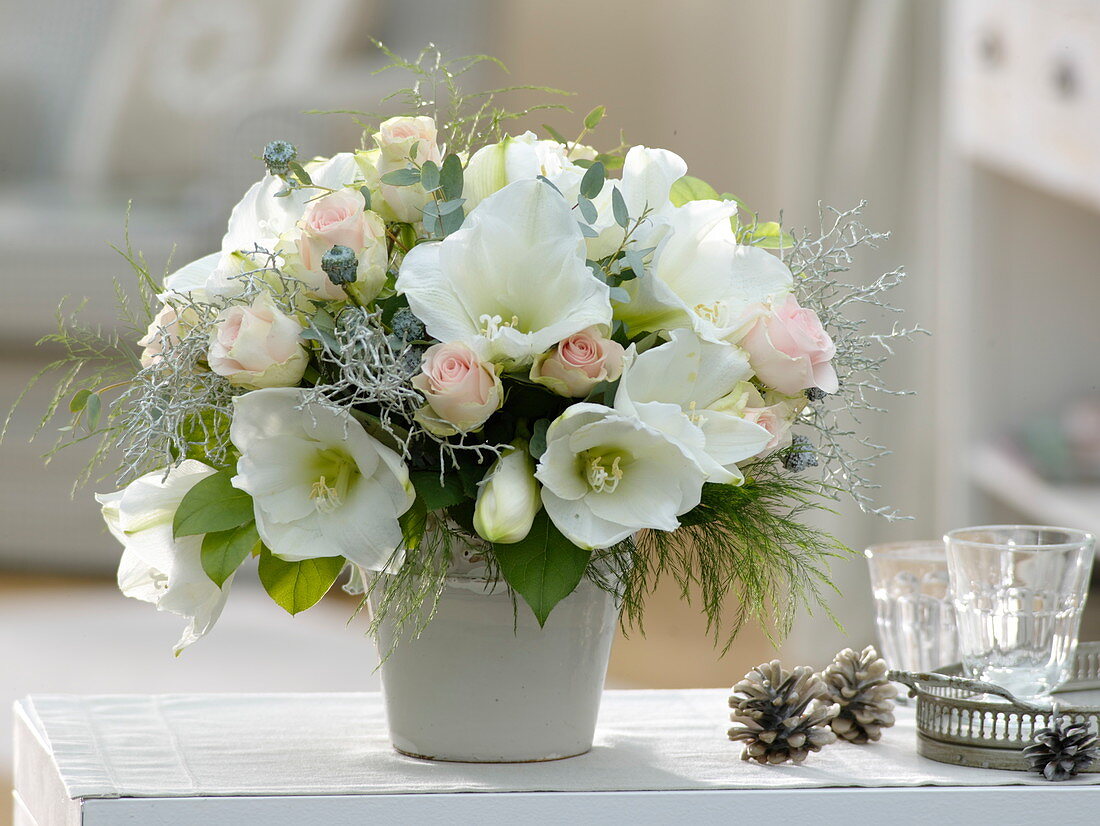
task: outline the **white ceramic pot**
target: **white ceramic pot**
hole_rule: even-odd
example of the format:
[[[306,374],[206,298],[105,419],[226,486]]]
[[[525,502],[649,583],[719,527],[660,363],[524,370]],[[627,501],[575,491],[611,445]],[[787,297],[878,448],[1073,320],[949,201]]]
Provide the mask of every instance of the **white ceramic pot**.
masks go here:
[[[435,616],[419,638],[411,638],[406,630],[395,648],[393,623],[381,622],[378,643],[381,655],[393,648],[380,670],[392,743],[399,752],[424,759],[467,762],[519,762],[557,760],[590,751],[619,608],[614,597],[585,579],[573,594],[555,606],[542,629],[526,604],[515,604],[504,584],[493,585],[484,580],[449,577]]]

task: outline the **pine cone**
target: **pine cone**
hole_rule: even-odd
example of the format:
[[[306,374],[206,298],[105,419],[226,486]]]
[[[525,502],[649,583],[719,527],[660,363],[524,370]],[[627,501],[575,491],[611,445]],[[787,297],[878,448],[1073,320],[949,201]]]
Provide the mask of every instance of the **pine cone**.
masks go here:
[[[1058,717],[1050,727],[1035,730],[1033,737],[1033,743],[1022,750],[1031,770],[1040,773],[1049,781],[1062,781],[1070,779],[1080,771],[1087,769],[1100,755],[1100,744],[1089,723],[1068,723]]]
[[[824,746],[835,741],[836,737],[828,728],[828,723],[837,712],[837,706],[821,701],[827,694],[826,686],[809,666],[800,666],[789,672],[783,669],[778,659],[758,666],[733,687],[729,703],[734,710],[729,717],[736,724],[728,730],[730,739],[744,741],[743,760],[755,760],[762,764],[778,764],[789,760],[800,764],[810,751],[817,752]]]
[[[832,730],[840,737],[852,743],[861,744],[880,739],[882,729],[891,726],[895,723],[893,698],[897,696],[897,689],[887,678],[888,667],[873,646],[868,646],[860,653],[848,648],[838,654],[832,663],[820,675],[827,687],[829,700],[839,705],[839,713],[830,723]]]

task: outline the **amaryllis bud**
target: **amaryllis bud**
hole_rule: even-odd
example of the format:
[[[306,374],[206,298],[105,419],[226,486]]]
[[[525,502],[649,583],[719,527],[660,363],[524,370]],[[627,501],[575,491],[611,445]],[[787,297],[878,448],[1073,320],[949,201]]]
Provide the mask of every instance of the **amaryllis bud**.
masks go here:
[[[273,140],[264,147],[262,158],[270,174],[277,176],[286,175],[289,171],[289,165],[297,158],[297,151],[294,145],[284,140]]]
[[[358,261],[352,249],[342,245],[334,245],[328,252],[324,253],[321,259],[321,268],[333,284],[337,286],[354,283],[357,278]]]
[[[473,524],[479,536],[492,543],[509,544],[518,542],[526,537],[541,506],[538,484],[534,476],[535,466],[526,441],[516,440],[509,451],[501,456],[492,466],[481,483],[476,502]]]

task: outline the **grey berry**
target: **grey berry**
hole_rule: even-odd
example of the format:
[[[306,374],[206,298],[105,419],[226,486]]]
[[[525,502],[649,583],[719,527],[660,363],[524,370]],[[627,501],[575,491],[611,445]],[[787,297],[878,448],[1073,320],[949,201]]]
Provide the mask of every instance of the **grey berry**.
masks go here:
[[[341,245],[335,245],[328,252],[324,253],[321,259],[321,267],[332,283],[337,286],[354,283],[357,277],[358,261],[353,251],[348,247]]]
[[[266,145],[263,151],[263,160],[269,172],[273,175],[279,176],[287,174],[289,170],[289,164],[297,158],[297,151],[294,145],[284,140],[273,140]]]

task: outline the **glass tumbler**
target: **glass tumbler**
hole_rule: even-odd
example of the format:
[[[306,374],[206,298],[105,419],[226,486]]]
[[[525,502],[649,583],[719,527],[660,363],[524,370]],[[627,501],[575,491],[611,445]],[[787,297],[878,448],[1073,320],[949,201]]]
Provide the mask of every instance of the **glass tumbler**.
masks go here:
[[[891,668],[910,671],[927,672],[958,661],[955,611],[951,596],[945,551],[942,541],[922,540],[875,545],[864,550],[869,564],[875,607],[879,651]]]
[[[1077,643],[1080,620],[1086,598],[1093,556],[1094,536],[1079,530],[1038,526],[1001,525],[965,528],[949,532],[945,537],[951,581],[958,618],[962,661],[969,675],[1001,686],[1023,698],[1042,698],[1069,678]]]

